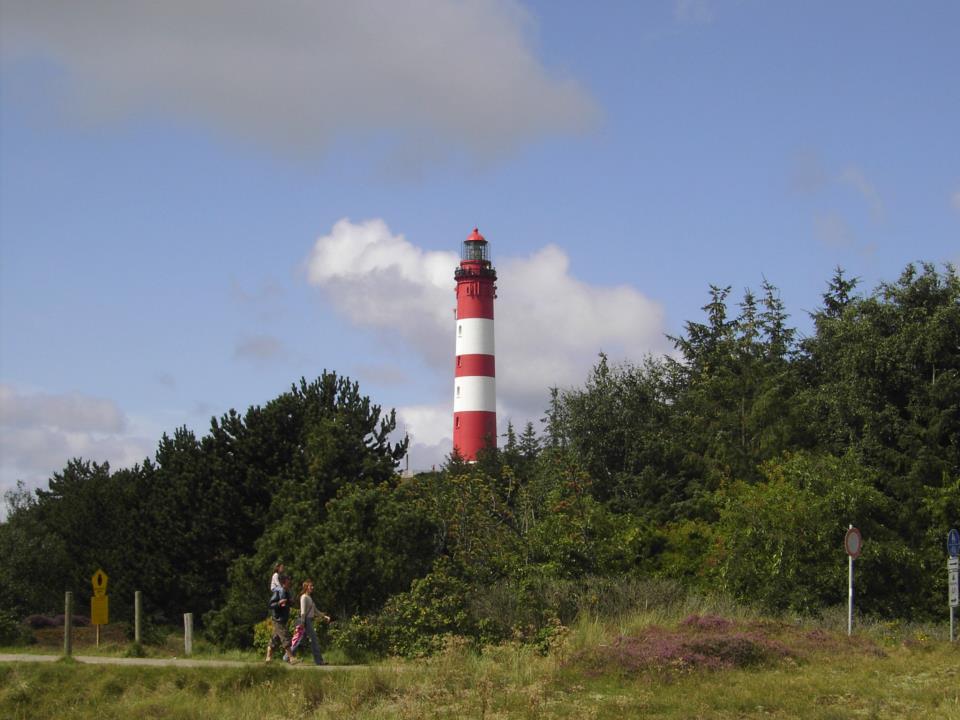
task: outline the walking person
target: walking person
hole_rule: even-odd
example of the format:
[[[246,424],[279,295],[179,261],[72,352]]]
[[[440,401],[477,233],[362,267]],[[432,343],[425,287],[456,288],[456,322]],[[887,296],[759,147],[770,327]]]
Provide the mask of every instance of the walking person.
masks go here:
[[[306,634],[309,639],[315,664],[320,665],[326,664],[322,656],[317,635],[314,626],[314,620],[318,618],[325,622],[330,622],[330,617],[323,613],[318,612],[312,597],[314,586],[312,579],[308,579],[303,582],[300,600],[300,619],[306,630]]]
[[[273,627],[273,632],[267,651],[266,661],[271,662],[274,649],[278,644],[283,650],[285,661],[295,665],[297,661],[290,651],[291,641],[287,627],[290,613],[290,606],[292,597],[289,591],[290,585],[290,578],[286,575],[279,575],[280,589],[272,595],[269,605]]]

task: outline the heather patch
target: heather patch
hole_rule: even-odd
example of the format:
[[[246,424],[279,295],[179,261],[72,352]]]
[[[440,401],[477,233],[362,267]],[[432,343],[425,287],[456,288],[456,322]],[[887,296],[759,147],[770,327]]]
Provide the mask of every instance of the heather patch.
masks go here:
[[[715,615],[690,615],[679,623],[680,627],[692,631],[706,631],[711,632],[728,631],[734,627],[734,621]]]
[[[785,660],[795,660],[799,658],[791,648],[759,627],[741,627],[730,620],[714,616],[691,616],[682,621],[674,630],[653,625],[632,636],[620,636],[610,643],[586,650],[573,657],[572,663],[582,666],[591,674],[614,672],[629,675],[646,673],[675,674],[699,671],[720,671],[730,669],[769,666]]]

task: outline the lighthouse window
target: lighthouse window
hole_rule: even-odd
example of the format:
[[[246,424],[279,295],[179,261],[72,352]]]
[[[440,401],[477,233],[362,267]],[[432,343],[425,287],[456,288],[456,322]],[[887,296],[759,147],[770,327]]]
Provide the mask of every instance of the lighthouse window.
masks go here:
[[[460,397],[460,386],[457,386],[456,389],[456,396],[459,397]]]
[[[462,325],[458,325],[458,337],[462,337]]]
[[[461,356],[457,356],[457,366],[458,368],[462,366],[462,358]]]
[[[455,419],[455,427],[458,428],[460,427],[460,418],[458,415]]]

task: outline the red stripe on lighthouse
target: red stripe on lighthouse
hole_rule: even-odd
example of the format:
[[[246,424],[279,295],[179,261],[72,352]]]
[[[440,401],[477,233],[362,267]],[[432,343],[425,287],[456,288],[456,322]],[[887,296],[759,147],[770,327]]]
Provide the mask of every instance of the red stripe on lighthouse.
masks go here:
[[[456,357],[455,377],[472,376],[484,376],[495,377],[495,357],[492,355],[466,354]]]
[[[496,412],[463,412],[454,414],[455,447],[463,458],[467,460],[475,460],[478,452],[484,448],[496,446]]]
[[[493,297],[492,293],[488,295],[469,294],[458,288],[457,319],[463,319],[476,318],[493,319]]]

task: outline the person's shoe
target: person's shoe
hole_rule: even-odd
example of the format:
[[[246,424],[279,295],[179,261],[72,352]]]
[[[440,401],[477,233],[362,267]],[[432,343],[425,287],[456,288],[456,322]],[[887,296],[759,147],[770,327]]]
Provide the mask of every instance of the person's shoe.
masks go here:
[[[288,661],[289,664],[292,665],[300,664],[300,660],[294,657],[290,657]]]

